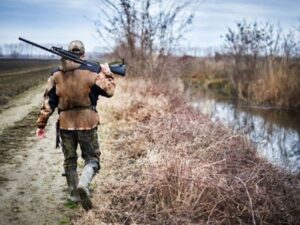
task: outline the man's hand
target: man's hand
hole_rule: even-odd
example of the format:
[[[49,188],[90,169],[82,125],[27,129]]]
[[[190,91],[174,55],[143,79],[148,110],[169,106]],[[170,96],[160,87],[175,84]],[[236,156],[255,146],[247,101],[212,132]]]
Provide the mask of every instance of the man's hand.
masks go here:
[[[108,64],[106,63],[104,64],[99,65],[101,66],[101,72],[105,74],[106,75],[111,76],[112,74],[111,70],[110,69]]]
[[[36,136],[37,138],[42,139],[46,137],[46,133],[44,128],[37,128],[36,132]]]

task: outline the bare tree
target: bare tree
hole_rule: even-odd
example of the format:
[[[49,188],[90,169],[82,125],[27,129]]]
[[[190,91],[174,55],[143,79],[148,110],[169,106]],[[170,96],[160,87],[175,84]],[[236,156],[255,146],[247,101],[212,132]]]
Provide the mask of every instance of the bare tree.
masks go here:
[[[192,1],[179,1],[171,0],[167,1],[157,0],[120,0],[116,1],[106,0],[99,0],[102,16],[95,24],[97,28],[97,32],[101,40],[109,44],[113,39],[115,48],[114,52],[118,55],[126,58],[129,63],[132,72],[141,74],[142,71],[148,75],[156,73],[158,68],[161,70],[165,67],[166,60],[166,56],[170,54],[174,48],[184,36],[193,20],[193,13],[190,7],[195,3]]]
[[[229,55],[233,56],[235,66],[230,78],[232,84],[237,93],[241,97],[247,97],[247,89],[248,83],[257,78],[256,76],[261,68],[260,66],[262,61],[264,61],[269,73],[267,74],[272,74],[272,64],[274,59],[274,55],[279,55],[279,42],[281,38],[281,30],[279,25],[275,31],[274,25],[268,23],[262,24],[258,24],[257,22],[251,23],[247,23],[244,19],[244,21],[236,23],[236,29],[229,28],[228,32],[225,36],[225,46]],[[265,60],[261,59],[265,57]]]

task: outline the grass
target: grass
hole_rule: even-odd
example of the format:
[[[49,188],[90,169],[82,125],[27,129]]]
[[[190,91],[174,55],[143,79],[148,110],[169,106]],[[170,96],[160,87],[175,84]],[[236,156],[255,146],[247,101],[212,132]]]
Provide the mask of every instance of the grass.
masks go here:
[[[258,60],[254,68],[243,65],[236,66],[229,56],[223,56],[222,59],[217,60],[213,58],[193,58],[182,64],[185,66],[183,80],[184,78],[186,84],[197,88],[201,87],[207,90],[211,90],[224,96],[234,97],[244,101],[253,103],[259,105],[263,105],[286,108],[300,108],[299,92],[300,88],[299,64],[297,59],[289,59],[286,63],[284,58],[279,57],[270,64],[267,64],[268,60],[261,58],[263,59]]]
[[[111,99],[103,100],[100,112],[103,124],[100,131],[104,162],[102,175],[96,177],[97,188],[95,189],[93,201],[95,206],[93,210],[75,219],[73,224],[300,224],[300,192],[297,186],[298,179],[294,176],[286,174],[258,157],[254,148],[246,137],[237,133],[233,133],[220,123],[214,123],[194,109],[187,106],[181,93],[162,83],[159,84],[139,79],[126,81],[120,80],[119,88],[115,96]]]
[[[59,224],[62,225],[67,225],[71,224],[69,219],[67,218],[64,219],[59,221]]]
[[[73,202],[69,200],[67,200],[64,205],[66,205],[64,206],[70,209],[76,209],[78,207],[77,203]]]

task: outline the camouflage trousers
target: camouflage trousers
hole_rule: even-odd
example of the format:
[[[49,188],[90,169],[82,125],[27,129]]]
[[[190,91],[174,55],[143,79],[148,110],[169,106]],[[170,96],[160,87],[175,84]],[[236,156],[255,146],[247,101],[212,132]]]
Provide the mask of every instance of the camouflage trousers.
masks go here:
[[[99,167],[96,170],[96,172],[99,171],[100,167],[99,159],[101,155],[98,141],[97,128],[89,130],[60,130],[60,135],[62,142],[62,149],[64,156],[64,165],[65,171],[70,170],[77,170],[77,161],[78,157],[77,152],[77,147],[79,143],[81,149],[82,157],[85,161],[85,165],[90,163],[95,164]]]

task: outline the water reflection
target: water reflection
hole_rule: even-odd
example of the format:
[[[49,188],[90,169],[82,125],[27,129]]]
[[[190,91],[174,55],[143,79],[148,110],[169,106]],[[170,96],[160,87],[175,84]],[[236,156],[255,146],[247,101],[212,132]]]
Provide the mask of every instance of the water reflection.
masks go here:
[[[265,108],[258,108],[241,105],[231,101],[219,100],[205,96],[200,97],[202,98],[193,99],[191,104],[205,114],[209,115],[214,121],[219,120],[227,124],[237,131],[247,134],[256,145],[259,153],[268,160],[281,166],[292,172],[300,172],[300,112]]]

